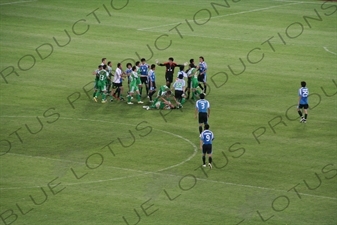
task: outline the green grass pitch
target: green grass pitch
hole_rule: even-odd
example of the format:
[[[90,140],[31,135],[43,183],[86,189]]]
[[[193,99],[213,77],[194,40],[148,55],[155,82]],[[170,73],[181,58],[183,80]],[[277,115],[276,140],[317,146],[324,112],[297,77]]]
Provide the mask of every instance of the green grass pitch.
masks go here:
[[[0,224],[49,225],[92,224],[141,225],[246,225],[259,224],[282,225],[333,225],[337,223],[337,101],[337,5],[335,1],[301,0],[183,0],[110,0],[84,1],[66,0],[0,0],[0,94]],[[162,62],[173,56],[177,63],[183,63],[193,58],[197,61],[203,55],[208,65],[207,75],[209,90],[206,97],[211,103],[210,127],[214,134],[214,167],[202,169],[197,122],[194,118],[194,102],[186,102],[183,109],[170,111],[144,110],[139,104],[128,105],[124,102],[95,103],[92,99],[93,71],[105,56],[115,67],[118,62],[125,64],[143,57],[151,64],[157,59]],[[310,91],[308,123],[300,123],[296,110],[297,92],[303,79]],[[157,86],[164,84],[164,67],[157,67]]]

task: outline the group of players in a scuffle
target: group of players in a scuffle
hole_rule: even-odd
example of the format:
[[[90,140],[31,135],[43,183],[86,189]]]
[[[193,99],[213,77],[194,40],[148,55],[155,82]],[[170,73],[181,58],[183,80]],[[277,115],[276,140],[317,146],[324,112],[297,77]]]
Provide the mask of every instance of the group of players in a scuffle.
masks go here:
[[[181,108],[185,101],[190,98],[196,101],[196,97],[202,93],[206,93],[206,77],[207,65],[202,56],[200,56],[198,67],[194,63],[194,59],[190,59],[190,63],[176,64],[171,56],[168,61],[169,62],[161,63],[156,59],[156,64],[147,64],[144,58],[132,65],[131,63],[126,63],[126,68],[124,71],[121,63],[118,63],[116,69],[113,70],[111,61],[107,62],[107,58],[102,58],[102,62],[93,73],[95,76],[95,82],[93,98],[96,103],[101,95],[101,102],[106,103],[109,96],[112,103],[115,100],[125,101],[123,94],[124,90],[122,81],[127,80],[127,104],[133,104],[132,100],[134,96],[139,104],[143,104],[141,98],[144,87],[146,91],[146,95],[149,100],[150,106],[142,106],[146,109],[172,109]],[[166,67],[165,78],[167,84],[160,86],[157,90],[156,83],[156,65]],[[179,67],[179,71],[175,80],[174,79],[174,73],[175,67]],[[158,92],[155,98],[152,97],[158,90]],[[188,70],[184,71],[185,66],[188,66]],[[170,101],[172,97],[174,100],[175,104]],[[173,82],[172,88],[170,87]]]

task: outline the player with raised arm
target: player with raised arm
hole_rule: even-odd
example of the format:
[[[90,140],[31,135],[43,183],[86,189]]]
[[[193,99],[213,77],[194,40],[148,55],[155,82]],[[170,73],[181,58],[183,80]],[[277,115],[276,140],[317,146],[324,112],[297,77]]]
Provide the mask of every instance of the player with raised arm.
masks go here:
[[[166,67],[165,78],[166,82],[166,86],[171,87],[171,83],[173,82],[173,76],[175,67],[181,66],[180,65],[176,63],[172,57],[171,56],[168,60],[168,62],[163,63],[159,63],[157,59],[156,64],[160,66],[164,66]]]
[[[209,125],[205,123],[204,130],[200,135],[200,148],[202,151],[202,157],[203,167],[206,167],[206,153],[208,157],[208,165],[212,170],[212,143],[214,139],[214,135],[212,131],[209,130]]]
[[[301,87],[298,92],[298,97],[299,95],[297,110],[300,117],[301,117],[300,122],[302,123],[306,123],[308,114],[308,110],[309,106],[308,101],[309,91],[307,87],[306,86],[306,82],[304,81],[301,82]],[[304,116],[303,118],[303,114],[304,112]]]
[[[203,123],[204,125],[208,124],[208,119],[210,115],[210,104],[205,98],[204,100],[205,96],[202,92],[200,95],[200,99],[196,102],[195,114],[195,118],[199,117],[198,118],[199,124],[199,132],[201,135],[202,131],[202,127]]]

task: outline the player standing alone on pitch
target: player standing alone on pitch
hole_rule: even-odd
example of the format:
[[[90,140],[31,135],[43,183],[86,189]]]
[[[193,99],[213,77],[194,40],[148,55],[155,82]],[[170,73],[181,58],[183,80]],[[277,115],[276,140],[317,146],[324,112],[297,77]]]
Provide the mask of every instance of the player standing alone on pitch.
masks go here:
[[[206,167],[206,153],[208,156],[208,165],[212,170],[212,141],[214,140],[214,136],[213,132],[209,130],[209,126],[207,123],[204,127],[204,131],[200,134],[200,148],[202,151],[202,155],[203,167]]]
[[[200,94],[200,99],[196,102],[195,117],[196,119],[198,115],[199,125],[199,132],[201,135],[202,131],[202,127],[203,123],[204,125],[208,124],[208,119],[210,115],[210,103],[206,100],[204,99],[205,97],[204,93]]]
[[[300,120],[301,123],[306,123],[307,118],[308,114],[308,110],[307,109],[309,108],[308,101],[309,90],[308,89],[306,86],[306,82],[304,81],[301,82],[301,87],[298,92],[299,99],[298,102],[297,110],[299,115],[300,115],[301,119]],[[303,111],[304,113],[304,118],[303,115]]]

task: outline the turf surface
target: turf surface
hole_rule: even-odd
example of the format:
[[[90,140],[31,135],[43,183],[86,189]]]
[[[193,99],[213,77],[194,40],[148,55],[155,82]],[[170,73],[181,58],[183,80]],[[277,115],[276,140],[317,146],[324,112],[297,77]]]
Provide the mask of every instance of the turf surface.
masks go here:
[[[216,224],[331,225],[337,223],[337,161],[336,146],[337,124],[336,116],[337,62],[337,7],[336,3],[312,0],[302,1],[274,1],[270,0],[240,1],[201,0],[167,1],[146,0],[114,1],[49,1],[45,0],[31,1],[0,0],[0,62],[1,68],[0,155],[0,224],[151,224],[155,225]],[[104,57],[113,62],[115,69],[117,62],[133,62],[144,56],[151,65],[157,58],[162,62],[173,56],[179,64],[193,58],[197,61],[202,54],[208,65],[208,78],[209,90],[206,97],[211,103],[210,126],[215,135],[214,148],[214,168],[202,170],[197,123],[194,117],[194,102],[188,100],[182,110],[167,111],[145,110],[140,106],[117,102],[103,104],[92,101],[93,71]],[[297,92],[302,80],[306,81],[311,94],[309,98],[310,109],[307,124],[301,124],[296,112]],[[157,86],[164,84],[164,67],[157,67]]]

